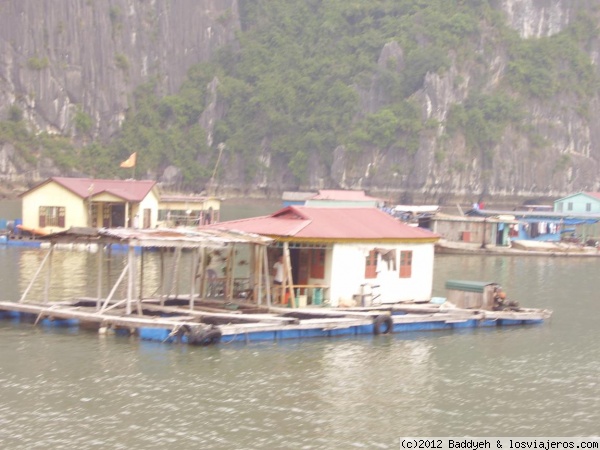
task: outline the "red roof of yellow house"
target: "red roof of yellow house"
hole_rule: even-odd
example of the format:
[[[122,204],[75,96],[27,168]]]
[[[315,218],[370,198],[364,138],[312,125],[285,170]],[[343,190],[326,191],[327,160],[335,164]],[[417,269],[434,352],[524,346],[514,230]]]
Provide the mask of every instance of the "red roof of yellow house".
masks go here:
[[[211,227],[249,232],[276,238],[286,238],[292,240],[309,240],[332,241],[346,240],[385,241],[396,240],[400,241],[413,240],[418,240],[435,242],[439,239],[438,235],[427,230],[402,223],[390,215],[375,208],[328,208],[292,206],[276,211],[273,215],[230,221],[212,225]]]
[[[57,183],[82,198],[86,198],[103,193],[108,193],[128,201],[138,202],[144,199],[156,184],[156,182],[149,180],[115,180],[86,178],[51,177],[23,194],[22,195],[37,189],[51,182]]]

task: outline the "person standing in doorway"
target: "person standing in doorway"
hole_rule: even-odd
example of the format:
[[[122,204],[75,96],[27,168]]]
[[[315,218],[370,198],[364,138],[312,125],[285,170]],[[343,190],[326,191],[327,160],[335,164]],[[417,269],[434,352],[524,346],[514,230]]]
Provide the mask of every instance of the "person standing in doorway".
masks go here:
[[[276,297],[276,302],[279,303],[283,293],[282,290],[282,285],[284,277],[284,270],[283,257],[281,254],[277,259],[273,266],[273,272],[272,270],[274,289]]]

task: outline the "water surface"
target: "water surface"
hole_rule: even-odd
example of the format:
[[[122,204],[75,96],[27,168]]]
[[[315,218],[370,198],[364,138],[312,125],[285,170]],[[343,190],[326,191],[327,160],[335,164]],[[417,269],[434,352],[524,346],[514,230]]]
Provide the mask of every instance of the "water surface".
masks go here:
[[[438,256],[436,260],[434,295],[443,296],[446,279],[492,280],[501,283],[512,298],[527,306],[553,309],[554,315],[550,322],[540,326],[316,339],[272,343],[230,344],[201,348],[145,342],[130,337],[98,335],[90,331],[52,330],[0,320],[0,447],[5,448],[167,448],[183,447],[225,449],[283,448],[298,449],[396,448],[399,436],[587,436],[600,434],[600,328],[597,323],[600,311],[597,281],[600,270],[599,259],[524,257]],[[2,299],[16,299],[44,254],[38,250],[0,247]],[[82,287],[95,292],[96,286],[86,284],[86,271],[96,271],[96,255],[68,252],[52,269],[63,268],[64,274],[53,279],[53,291],[66,294]],[[119,274],[119,256],[114,254],[114,273]]]

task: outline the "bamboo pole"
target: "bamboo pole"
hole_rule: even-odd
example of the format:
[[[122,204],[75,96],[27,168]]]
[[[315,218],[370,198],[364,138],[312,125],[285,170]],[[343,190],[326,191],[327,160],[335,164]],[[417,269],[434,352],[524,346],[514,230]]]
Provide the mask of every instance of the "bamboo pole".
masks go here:
[[[189,306],[190,310],[194,310],[194,305],[195,287],[197,272],[197,248],[192,251],[191,277],[190,284],[190,299]]]
[[[226,272],[225,286],[227,300],[231,301],[233,298],[233,273],[232,266],[233,268],[234,250],[234,244],[229,249],[229,254],[227,259]]]
[[[293,290],[293,281],[291,269],[290,251],[288,242],[284,242],[284,256],[283,260],[284,268],[284,280],[283,284],[284,288],[284,294],[287,288],[290,295],[290,300],[292,308],[296,307],[295,302],[295,296]]]
[[[51,256],[48,260],[48,266],[46,272],[46,276],[44,292],[44,303],[48,303],[49,299],[49,293],[52,271],[52,258]],[[54,243],[51,243],[50,250],[50,254],[53,254],[55,245]]]
[[[200,276],[199,297],[203,300],[206,296],[207,285],[206,282],[207,258],[207,250],[205,246],[202,246],[200,253],[200,265],[199,269]]]
[[[174,291],[174,298],[178,298],[179,280],[179,266],[181,258],[182,253],[182,249],[178,246],[175,250],[171,280],[171,287],[169,291],[170,295]]]
[[[117,281],[113,287],[111,291],[105,300],[103,305],[99,312],[102,313],[106,308],[108,304],[112,298],[118,287],[128,272],[129,268],[129,264],[127,264],[124,268],[119,277]]]
[[[97,261],[98,266],[97,279],[97,294],[96,309],[99,310],[101,305],[102,291],[102,280],[103,252],[103,248],[99,243]]]
[[[160,249],[160,302],[161,306],[164,306],[165,294],[165,282],[164,261],[164,249],[162,246]]]
[[[50,257],[52,253],[53,249],[52,245],[44,258],[26,289],[20,299],[19,303],[25,302],[24,301],[27,295],[31,289],[34,283],[41,272],[46,263]]]
[[[262,273],[262,269],[261,248],[256,245],[257,244],[252,244],[252,265],[251,269],[253,276],[253,298],[257,305],[262,304],[262,292],[261,285]]]
[[[132,311],[131,303],[134,296],[134,281],[135,277],[134,260],[134,249],[130,241],[128,248],[128,268],[127,293],[126,314],[130,315]]]
[[[261,274],[261,278],[263,278],[265,282],[266,295],[268,308],[271,308],[272,304],[271,291],[270,280],[270,276],[268,264],[268,257],[266,247],[264,247],[262,252],[263,256],[263,270],[264,274]]]
[[[139,300],[142,300],[143,298],[144,275],[144,253],[145,255],[144,247],[141,247],[140,264],[139,291],[139,297],[138,295]]]

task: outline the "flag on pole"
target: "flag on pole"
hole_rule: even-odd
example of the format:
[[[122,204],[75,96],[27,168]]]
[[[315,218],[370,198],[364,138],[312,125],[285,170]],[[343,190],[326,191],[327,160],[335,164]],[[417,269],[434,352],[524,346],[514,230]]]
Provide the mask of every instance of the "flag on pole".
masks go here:
[[[127,160],[123,161],[120,165],[121,168],[130,168],[135,167],[136,163],[137,152],[133,152]]]

